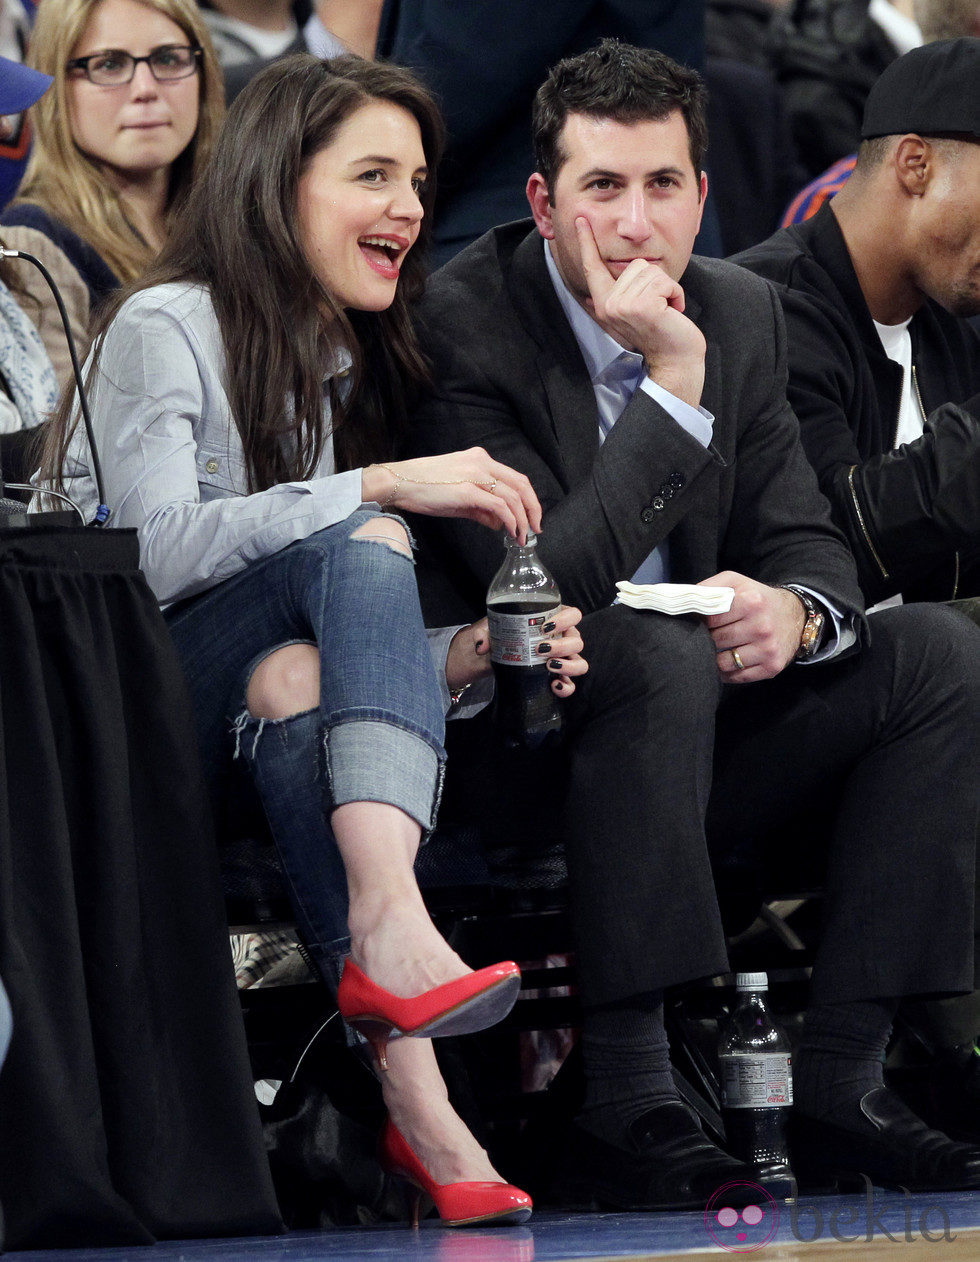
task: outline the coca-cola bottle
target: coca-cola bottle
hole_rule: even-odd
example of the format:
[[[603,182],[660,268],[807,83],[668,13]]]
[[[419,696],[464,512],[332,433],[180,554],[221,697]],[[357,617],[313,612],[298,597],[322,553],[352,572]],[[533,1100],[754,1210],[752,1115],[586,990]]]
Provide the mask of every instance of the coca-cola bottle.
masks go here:
[[[787,1039],[772,1019],[767,1004],[767,974],[763,972],[736,974],[737,1000],[720,1034],[719,1051],[723,1116],[730,1153],[755,1169],[758,1179],[774,1195],[791,1196],[793,1178],[786,1137],[786,1124],[792,1101],[791,1055]]]
[[[554,676],[547,668],[548,655],[539,653],[539,646],[549,641],[544,627],[555,620],[562,603],[556,582],[537,556],[535,535],[528,530],[526,545],[506,535],[506,558],[489,586],[487,597],[491,660],[495,676],[494,722],[506,748],[536,751],[559,742],[563,723],[561,703],[549,687]]]

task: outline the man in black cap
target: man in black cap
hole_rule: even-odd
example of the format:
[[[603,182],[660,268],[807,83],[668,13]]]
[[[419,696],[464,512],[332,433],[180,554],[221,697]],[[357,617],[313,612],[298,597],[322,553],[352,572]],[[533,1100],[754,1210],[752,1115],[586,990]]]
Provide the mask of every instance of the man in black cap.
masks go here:
[[[980,38],[960,38],[927,44],[898,59],[879,77],[867,101],[857,166],[846,186],[811,219],[783,230],[735,259],[776,284],[786,319],[789,362],[788,396],[800,421],[804,447],[856,558],[867,605],[980,596],[980,336],[968,318],[980,309]],[[959,1000],[923,1005],[912,1017],[918,1036],[934,1053],[926,1065],[894,1083],[927,1121],[961,1139],[977,1139],[980,1063],[973,1044],[980,1029],[980,992]],[[980,600],[961,601],[976,618]]]
[[[963,318],[980,312],[980,38],[962,38],[926,44],[898,59],[879,77],[866,103],[857,168],[845,187],[812,220],[784,229],[734,260],[776,283],[787,322],[790,401],[800,421],[805,450],[854,552],[867,604],[904,599],[951,599],[980,593],[980,397],[980,334]]]

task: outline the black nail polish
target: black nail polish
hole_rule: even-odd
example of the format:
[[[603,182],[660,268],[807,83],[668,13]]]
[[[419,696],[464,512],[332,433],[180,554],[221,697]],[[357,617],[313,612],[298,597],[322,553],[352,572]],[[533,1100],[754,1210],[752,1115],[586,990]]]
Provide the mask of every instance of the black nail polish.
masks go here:
[[[553,670],[561,670],[563,664],[560,659],[550,659],[547,664],[548,667]]]
[[[542,628],[542,633],[546,634],[552,632],[556,626],[556,622],[547,622]]]
[[[537,651],[538,654],[543,655],[551,652],[553,646],[548,642],[539,644]]]

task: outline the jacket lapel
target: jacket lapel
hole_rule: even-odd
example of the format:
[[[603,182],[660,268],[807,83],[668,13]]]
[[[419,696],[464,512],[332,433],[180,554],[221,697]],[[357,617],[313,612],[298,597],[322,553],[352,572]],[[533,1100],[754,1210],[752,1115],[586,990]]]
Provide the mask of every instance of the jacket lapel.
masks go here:
[[[545,262],[542,237],[533,229],[514,251],[507,279],[511,299],[518,317],[538,348],[537,362],[542,387],[547,400],[557,461],[552,467],[567,489],[579,483],[589,475],[599,444],[599,424],[594,392],[577,342],[556,295]]]

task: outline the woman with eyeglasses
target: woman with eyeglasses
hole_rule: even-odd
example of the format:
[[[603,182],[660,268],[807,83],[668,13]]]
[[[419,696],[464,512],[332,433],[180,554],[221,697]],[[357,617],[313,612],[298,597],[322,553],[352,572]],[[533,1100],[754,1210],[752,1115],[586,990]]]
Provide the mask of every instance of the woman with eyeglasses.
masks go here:
[[[33,150],[15,201],[0,215],[0,236],[7,247],[33,253],[48,267],[64,298],[75,338],[85,347],[94,309],[108,292],[140,275],[156,257],[210,153],[224,112],[223,83],[208,31],[194,0],[45,0],[39,7],[29,47],[29,64],[53,77],[52,89],[32,108]],[[61,382],[70,374],[70,361],[58,309],[42,276],[28,263],[17,263],[16,281],[22,306],[36,324]]]

